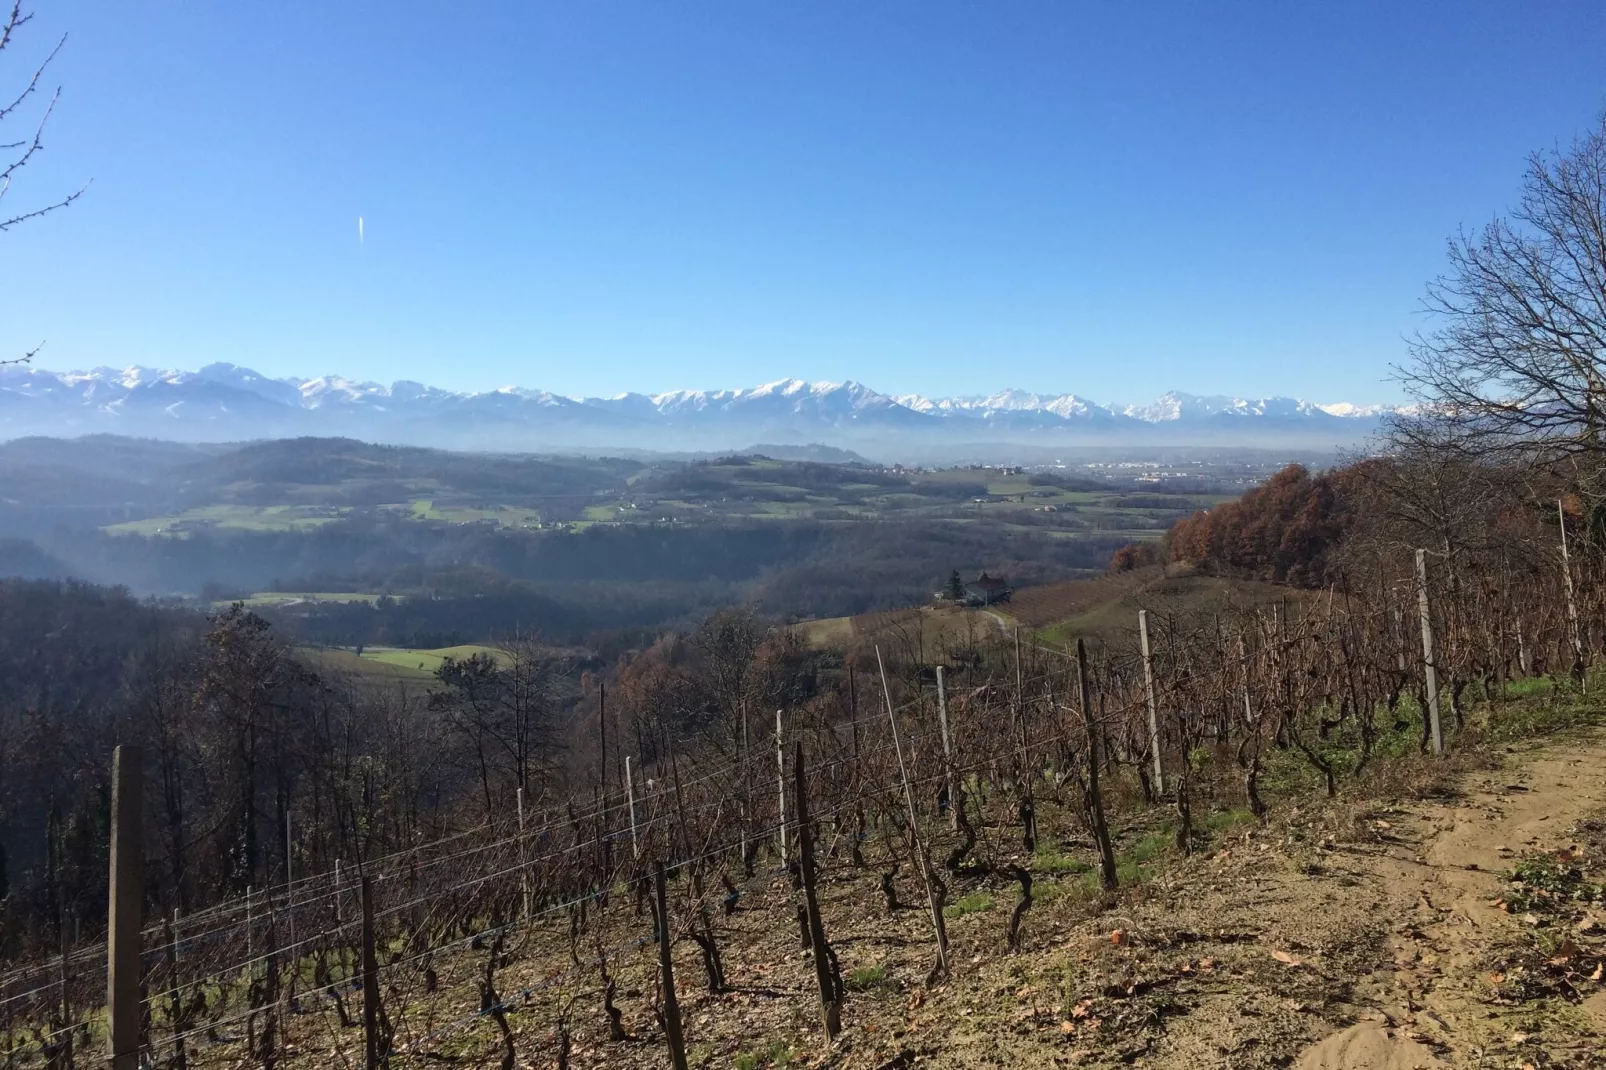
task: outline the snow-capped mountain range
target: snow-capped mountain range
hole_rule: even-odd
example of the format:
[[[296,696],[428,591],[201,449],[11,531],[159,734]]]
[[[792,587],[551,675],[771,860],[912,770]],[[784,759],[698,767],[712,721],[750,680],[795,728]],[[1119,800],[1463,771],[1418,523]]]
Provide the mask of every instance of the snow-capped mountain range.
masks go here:
[[[879,393],[859,383],[782,380],[747,389],[575,398],[516,386],[481,392],[456,392],[405,380],[387,385],[335,377],[273,379],[234,364],[216,363],[191,372],[135,367],[57,373],[25,365],[0,366],[0,438],[105,432],[188,441],[226,441],[299,435],[342,435],[394,443],[506,450],[579,448],[736,449],[755,441],[808,442],[905,448],[911,454],[942,445],[1017,443],[1043,446],[1136,444],[1330,447],[1358,443],[1374,432],[1393,407],[1314,403],[1283,397],[1255,399],[1168,393],[1147,404],[1105,405],[1073,394],[1045,395],[1009,389],[986,397],[933,398]]]

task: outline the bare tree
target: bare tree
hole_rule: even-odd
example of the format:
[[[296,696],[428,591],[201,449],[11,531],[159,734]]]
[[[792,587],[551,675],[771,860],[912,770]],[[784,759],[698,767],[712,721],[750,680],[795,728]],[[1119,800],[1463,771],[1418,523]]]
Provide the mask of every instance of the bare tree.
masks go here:
[[[1519,206],[1508,217],[1494,220],[1475,235],[1463,233],[1449,243],[1450,270],[1429,287],[1425,305],[1442,326],[1412,343],[1411,363],[1399,373],[1409,392],[1423,405],[1420,415],[1397,422],[1395,435],[1409,445],[1423,438],[1451,441],[1460,449],[1482,456],[1509,454],[1597,460],[1606,455],[1606,177],[1606,116],[1604,112],[1595,127],[1564,152],[1536,153],[1530,159]]]
[[[12,179],[44,149],[43,134],[62,92],[57,86],[33,127],[32,134],[16,141],[0,142],[0,152],[6,152],[9,157],[0,168],[0,201],[9,193]],[[18,109],[39,91],[41,79],[67,40],[64,34],[56,45],[34,69],[21,91],[7,103],[0,106],[0,123],[16,119]],[[0,213],[0,233],[18,224],[67,206],[80,197],[87,188],[87,184],[78,190],[44,206],[26,209],[9,216]],[[33,18],[32,12],[23,12],[20,0],[15,0],[0,30],[0,54],[12,44],[15,34]]]
[[[533,802],[548,776],[554,773],[561,699],[571,670],[567,659],[532,635],[518,634],[498,643],[498,654],[476,653],[462,659],[447,658],[435,674],[442,687],[429,700],[468,749],[468,760],[478,774],[487,818],[497,810],[497,800],[523,789]]]
[[[32,127],[32,133],[16,140],[7,137],[11,128],[5,124],[19,120],[18,110],[39,91],[41,79],[67,40],[65,35],[32,71],[19,93],[0,106],[0,234],[19,224],[68,206],[79,198],[87,189],[88,184],[61,198],[43,206],[12,210],[5,203],[14,177],[44,149],[43,134],[62,92],[58,86]],[[33,13],[22,11],[22,0],[15,0],[0,27],[0,60],[18,32],[33,18]],[[25,363],[31,360],[43,346],[42,342],[19,357],[0,361],[0,365]]]

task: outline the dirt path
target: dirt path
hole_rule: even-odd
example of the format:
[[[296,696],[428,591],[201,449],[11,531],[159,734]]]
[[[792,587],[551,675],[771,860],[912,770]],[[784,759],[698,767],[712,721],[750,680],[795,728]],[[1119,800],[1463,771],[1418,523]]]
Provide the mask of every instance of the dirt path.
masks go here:
[[[997,911],[959,918],[948,926],[961,966],[953,983],[884,1006],[873,1026],[859,1026],[831,1065],[867,1070],[891,1067],[1143,1067],[1227,1070],[1410,1070],[1429,1067],[1606,1068],[1606,991],[1593,973],[1606,959],[1606,907],[1511,884],[1511,873],[1524,859],[1580,858],[1559,868],[1591,883],[1606,880],[1606,732],[1504,753],[1500,765],[1468,774],[1437,797],[1394,806],[1349,799],[1285,813],[1270,828],[1244,827],[1216,839],[1213,851],[1173,865],[1095,916],[1034,906],[1022,956],[999,955]],[[906,942],[920,953],[887,968],[908,977],[925,951],[918,928],[909,928]]]
[[[1406,1070],[1431,1067],[1531,1068],[1606,1067],[1606,992],[1597,971],[1606,957],[1606,906],[1511,884],[1512,870],[1528,858],[1596,885],[1606,880],[1606,732],[1504,753],[1500,767],[1468,774],[1440,797],[1389,807],[1350,800],[1286,814],[1286,823],[1243,831],[1155,880],[1115,909],[1044,940],[1031,971],[1017,971],[1019,992],[1061,992],[1060,1009],[1016,1026],[935,1013],[943,1034],[930,1059],[935,1066],[1066,1066],[1329,1070]],[[1029,1012],[1037,994],[1017,1000]],[[976,988],[959,994],[975,1006]]]
[[[1504,1002],[1498,990],[1505,978],[1499,964],[1520,958],[1525,947],[1566,951],[1567,937],[1556,929],[1547,942],[1539,927],[1553,924],[1535,913],[1504,909],[1512,866],[1520,856],[1591,850],[1580,844],[1580,823],[1606,809],[1606,739],[1596,736],[1512,757],[1505,769],[1469,777],[1462,797],[1440,804],[1419,804],[1377,823],[1378,848],[1357,856],[1357,876],[1376,887],[1390,927],[1375,968],[1353,990],[1356,1023],[1307,1048],[1295,1065],[1303,1070],[1384,1067],[1598,1065],[1606,1045],[1606,993],[1596,992],[1568,1013]],[[1583,858],[1589,868],[1600,869],[1600,859]]]

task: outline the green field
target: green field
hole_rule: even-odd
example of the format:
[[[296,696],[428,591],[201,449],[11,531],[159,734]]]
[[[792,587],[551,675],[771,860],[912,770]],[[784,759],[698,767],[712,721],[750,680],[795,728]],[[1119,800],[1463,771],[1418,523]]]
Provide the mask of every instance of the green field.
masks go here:
[[[433,672],[409,666],[394,664],[356,655],[353,651],[339,648],[308,648],[302,650],[310,663],[317,667],[320,671],[340,675],[348,675],[367,680],[390,682],[398,681],[425,682],[433,679]]]
[[[308,647],[304,651],[309,660],[325,671],[351,675],[371,680],[390,681],[400,680],[422,683],[433,680],[436,672],[446,658],[465,659],[475,654],[487,654],[500,661],[505,657],[500,650],[486,645],[467,644],[445,648],[424,649],[373,646],[363,648],[360,656],[354,649],[342,648]]]
[[[260,506],[229,504],[217,504],[193,508],[179,514],[141,519],[106,526],[103,530],[110,534],[151,536],[155,535],[182,538],[196,531],[215,528],[260,531],[290,531],[307,530],[343,519],[350,510],[332,506],[310,505],[282,505]]]
[[[361,655],[362,660],[432,675],[447,658],[462,660],[477,654],[485,654],[500,660],[505,656],[497,649],[486,645],[467,644],[451,647],[432,649],[419,649],[384,647],[369,647],[364,649]]]
[[[541,517],[537,510],[509,505],[484,503],[468,504],[443,503],[435,499],[416,499],[408,503],[408,515],[417,520],[431,520],[462,524],[485,522],[508,528],[530,528],[539,526]]]

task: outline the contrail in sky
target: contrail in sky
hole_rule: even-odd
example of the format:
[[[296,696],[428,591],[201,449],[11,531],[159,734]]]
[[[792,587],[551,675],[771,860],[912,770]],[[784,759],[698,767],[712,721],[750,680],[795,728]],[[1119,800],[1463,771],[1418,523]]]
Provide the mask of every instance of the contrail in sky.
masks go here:
[[[364,245],[364,222],[363,217],[359,215],[357,227],[360,245]]]

